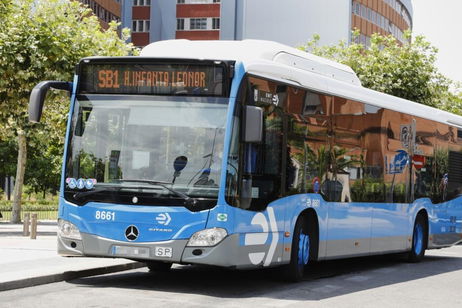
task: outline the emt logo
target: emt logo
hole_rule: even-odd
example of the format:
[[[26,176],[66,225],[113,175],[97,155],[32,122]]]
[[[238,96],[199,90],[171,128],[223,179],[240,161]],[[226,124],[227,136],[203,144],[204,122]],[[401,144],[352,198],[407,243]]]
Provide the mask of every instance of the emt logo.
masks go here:
[[[269,233],[271,232],[272,236],[271,242],[268,251],[255,252],[249,253],[249,258],[252,264],[257,265],[263,262],[263,266],[269,266],[274,255],[277,245],[279,239],[279,235],[276,221],[273,208],[267,208],[268,216],[268,220],[263,213],[256,213],[252,220],[251,224],[255,226],[259,226],[262,230],[262,232],[256,233],[250,233],[245,235],[245,239],[244,241],[246,246],[261,245],[265,245],[269,237]]]

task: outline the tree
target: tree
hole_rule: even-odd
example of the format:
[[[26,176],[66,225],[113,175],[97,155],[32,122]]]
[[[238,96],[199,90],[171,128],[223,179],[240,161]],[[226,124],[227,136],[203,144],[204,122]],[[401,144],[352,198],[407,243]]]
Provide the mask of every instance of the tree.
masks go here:
[[[417,36],[410,42],[411,32],[405,32],[405,38],[409,41],[400,46],[393,36],[382,36],[374,33],[371,38],[371,45],[367,48],[360,44],[354,42],[359,33],[357,31],[353,33],[353,42],[349,45],[343,42],[333,46],[318,46],[319,36],[315,36],[310,42],[299,48],[314,54],[331,59],[349,66],[355,71],[363,86],[378,91],[427,105],[462,114],[462,108],[454,108],[454,101],[458,101],[458,107],[462,107],[460,95],[455,94],[451,91],[456,85],[438,71],[435,63],[438,50],[421,36]]]
[[[9,1],[1,0],[0,13],[0,81],[0,136],[17,137],[18,154],[12,218],[12,222],[20,222],[20,215],[21,195],[25,171],[28,140],[43,140],[43,138],[32,138],[38,129],[32,130],[27,118],[27,106],[31,89],[39,82],[43,80],[72,80],[72,76],[75,66],[82,57],[95,55],[108,56],[124,56],[136,51],[132,45],[125,42],[128,34],[127,30],[122,31],[122,38],[118,38],[117,23],[111,23],[108,30],[103,31],[97,18],[91,14],[91,10],[82,6],[78,1],[60,0],[23,0]],[[59,131],[60,136],[64,135],[62,129],[65,118],[64,113],[57,122],[55,117],[47,117],[45,113],[44,122],[39,125],[44,132]],[[49,111],[60,110],[67,99],[60,95],[52,95],[54,99],[48,108]]]

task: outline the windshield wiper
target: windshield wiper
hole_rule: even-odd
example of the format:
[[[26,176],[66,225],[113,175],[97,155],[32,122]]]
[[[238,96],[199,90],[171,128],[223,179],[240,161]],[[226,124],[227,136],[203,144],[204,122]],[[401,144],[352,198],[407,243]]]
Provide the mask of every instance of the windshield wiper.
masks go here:
[[[185,194],[181,192],[168,187],[167,185],[171,185],[172,183],[161,181],[148,180],[140,179],[116,179],[116,181],[122,182],[141,183],[145,183],[153,185],[157,185],[162,187],[164,188],[175,195],[181,198],[185,201],[185,205],[188,206],[195,206],[197,202],[196,198],[192,198]]]
[[[118,187],[104,187],[104,188],[92,190],[90,191],[80,192],[76,192],[73,196],[76,200],[80,200],[85,197],[95,194],[103,192],[111,192],[118,191],[121,189]]]

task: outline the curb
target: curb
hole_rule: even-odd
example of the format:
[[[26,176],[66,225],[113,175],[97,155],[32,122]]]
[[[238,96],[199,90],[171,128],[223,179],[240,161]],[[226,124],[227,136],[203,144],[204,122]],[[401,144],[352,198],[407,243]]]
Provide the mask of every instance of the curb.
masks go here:
[[[104,267],[99,267],[75,271],[68,271],[61,273],[48,275],[37,277],[28,278],[0,283],[0,292],[3,291],[11,290],[41,285],[58,282],[71,280],[79,278],[113,273],[123,271],[145,267],[147,264],[140,262],[130,262],[132,263],[122,264]]]

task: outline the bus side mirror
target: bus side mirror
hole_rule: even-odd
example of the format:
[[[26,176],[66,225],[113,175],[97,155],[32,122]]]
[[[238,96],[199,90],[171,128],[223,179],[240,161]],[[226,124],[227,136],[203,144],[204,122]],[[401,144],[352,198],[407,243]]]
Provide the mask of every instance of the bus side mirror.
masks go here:
[[[29,121],[34,123],[40,122],[40,120],[42,113],[44,102],[47,92],[51,88],[61,90],[65,90],[71,92],[72,90],[72,82],[50,81],[42,81],[34,87],[31,93],[29,103],[29,109],[28,107],[29,115]]]
[[[263,109],[259,107],[253,106],[246,106],[245,121],[245,125],[244,142],[251,143],[258,143],[262,142],[263,130]]]

